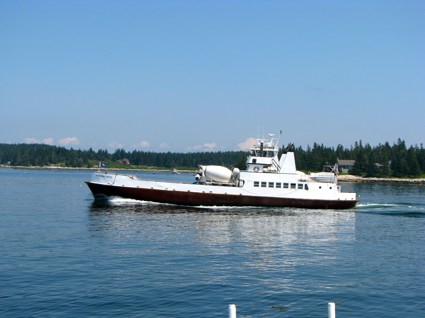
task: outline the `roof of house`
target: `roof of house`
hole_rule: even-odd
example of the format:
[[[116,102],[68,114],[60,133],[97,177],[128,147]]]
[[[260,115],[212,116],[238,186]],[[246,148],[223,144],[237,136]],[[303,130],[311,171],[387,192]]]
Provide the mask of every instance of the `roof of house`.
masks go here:
[[[339,160],[338,158],[338,165],[347,166],[353,166],[355,164],[355,160]]]

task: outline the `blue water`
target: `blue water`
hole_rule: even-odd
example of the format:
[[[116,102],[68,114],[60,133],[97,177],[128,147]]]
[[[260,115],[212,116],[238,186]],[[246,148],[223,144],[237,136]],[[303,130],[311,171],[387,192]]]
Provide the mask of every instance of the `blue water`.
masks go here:
[[[129,200],[116,199],[106,206],[95,205],[88,189],[82,182],[90,177],[88,171],[0,170],[0,317],[228,317],[228,304],[237,304],[237,317],[327,317],[327,302],[336,302],[336,317],[425,317],[425,186],[358,184],[344,183],[343,190],[358,192],[361,204],[355,209],[342,211],[277,208],[236,208],[208,209],[179,207],[140,203]],[[138,173],[152,178],[191,180],[192,175],[150,174]]]

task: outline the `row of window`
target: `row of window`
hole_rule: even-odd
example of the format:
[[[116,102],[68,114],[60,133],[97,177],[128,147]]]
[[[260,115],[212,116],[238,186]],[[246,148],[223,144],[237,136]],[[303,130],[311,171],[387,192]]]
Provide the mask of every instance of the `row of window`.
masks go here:
[[[308,190],[308,185],[304,183],[297,183],[299,184],[294,183],[268,182],[262,181],[264,182],[254,181],[254,187],[258,187],[267,188],[265,187],[274,188],[294,189],[298,189],[301,190],[303,189]]]

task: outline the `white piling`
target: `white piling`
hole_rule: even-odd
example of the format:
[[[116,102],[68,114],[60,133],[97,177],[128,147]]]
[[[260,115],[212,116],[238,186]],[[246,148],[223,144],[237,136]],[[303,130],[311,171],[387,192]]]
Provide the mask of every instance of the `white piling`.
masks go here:
[[[236,318],[236,305],[234,304],[229,304],[229,318]]]
[[[328,318],[336,318],[335,307],[335,303],[329,302],[328,305]]]

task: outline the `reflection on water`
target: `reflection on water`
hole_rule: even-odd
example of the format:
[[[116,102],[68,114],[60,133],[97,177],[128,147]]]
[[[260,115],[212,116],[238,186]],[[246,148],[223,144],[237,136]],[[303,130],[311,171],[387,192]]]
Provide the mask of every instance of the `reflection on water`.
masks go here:
[[[309,210],[282,208],[265,209],[261,208],[192,208],[169,205],[149,204],[144,203],[122,206],[112,206],[102,207],[95,205],[90,206],[90,232],[99,237],[108,237],[114,240],[123,236],[137,239],[140,245],[153,242],[162,244],[161,248],[167,249],[177,243],[181,246],[187,245],[191,252],[195,252],[199,254],[232,254],[236,249],[238,254],[255,255],[255,257],[249,257],[249,265],[262,267],[274,264],[296,266],[298,262],[311,263],[322,261],[331,256],[324,250],[332,245],[337,241],[352,240],[355,234],[355,212],[342,212],[327,210]],[[306,260],[304,255],[314,252]]]
[[[328,210],[310,210],[283,208],[192,208],[144,203],[135,205],[102,207],[91,205],[89,215],[90,231],[95,239],[112,247],[112,253],[118,252],[130,255],[143,257],[144,263],[153,260],[160,263],[155,265],[162,273],[173,273],[190,280],[195,288],[199,284],[192,280],[201,279],[200,284],[214,291],[214,285],[218,287],[217,293],[230,299],[235,295],[235,288],[241,289],[237,294],[246,292],[251,293],[238,300],[239,306],[248,306],[249,299],[255,298],[255,302],[264,314],[265,306],[268,317],[279,317],[283,313],[275,308],[285,308],[285,312],[292,316],[304,306],[301,299],[313,290],[327,289],[329,292],[339,286],[335,275],[325,269],[339,262],[339,255],[346,244],[355,240],[355,212]],[[311,305],[319,307],[322,300],[316,297],[309,300]],[[120,246],[117,252],[114,246]]]
[[[300,303],[293,297],[300,293],[310,293],[312,288],[335,288],[333,280],[329,278],[325,271],[316,274],[314,270],[336,261],[341,244],[354,239],[355,212],[347,212],[291,209],[234,208],[206,209],[150,204],[100,207],[95,205],[90,207],[89,218],[89,230],[93,238],[102,244],[107,244],[113,253],[136,257],[143,257],[143,267],[138,269],[143,272],[146,265],[148,269],[151,261],[156,262],[156,269],[164,273],[185,277],[197,288],[196,277],[201,280],[200,284],[212,289],[214,285],[219,287],[218,295],[232,296],[235,286],[240,286],[259,297],[256,301],[259,307],[264,301],[272,311],[281,306],[287,306],[289,312],[299,310]],[[270,296],[284,294],[292,295],[290,299],[270,301]],[[251,297],[238,300],[241,305]],[[311,280],[312,274],[316,279]],[[173,277],[173,281],[179,278]]]

